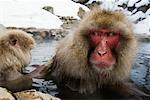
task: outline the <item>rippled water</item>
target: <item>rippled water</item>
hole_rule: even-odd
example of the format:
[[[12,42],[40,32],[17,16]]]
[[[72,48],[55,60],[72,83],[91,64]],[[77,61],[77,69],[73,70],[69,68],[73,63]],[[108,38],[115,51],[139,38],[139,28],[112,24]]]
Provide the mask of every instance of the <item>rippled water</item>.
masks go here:
[[[143,54],[147,57],[150,58],[150,42],[141,42],[143,43],[139,43],[139,48],[138,53]]]
[[[149,93],[150,93],[150,41],[149,43],[147,42],[143,42],[139,44],[139,46],[137,56],[133,66],[134,67],[131,73],[131,78],[134,82],[135,83],[139,86],[143,88],[144,88],[145,91]]]
[[[57,42],[55,41],[48,40],[46,41],[39,42],[37,41],[36,47],[31,51],[32,57],[31,63],[30,64],[26,69],[25,72],[29,73],[30,72],[36,68],[31,67],[30,65],[37,64],[43,64],[45,63],[51,58],[55,55],[56,47]],[[50,93],[48,94],[54,95],[58,94],[57,87],[50,79],[50,81],[46,81],[43,79],[34,79],[34,81],[33,86],[37,88],[36,89],[45,93]]]

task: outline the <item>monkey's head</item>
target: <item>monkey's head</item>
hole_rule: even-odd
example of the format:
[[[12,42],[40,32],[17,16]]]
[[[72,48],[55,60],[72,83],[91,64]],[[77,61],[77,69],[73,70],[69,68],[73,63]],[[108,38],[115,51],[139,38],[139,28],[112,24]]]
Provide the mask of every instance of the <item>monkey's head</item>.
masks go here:
[[[80,44],[86,45],[83,50],[87,51],[87,61],[93,69],[94,69],[99,73],[104,75],[105,76],[110,76],[115,78],[119,78],[119,80],[126,78],[129,74],[131,67],[131,63],[136,47],[136,40],[134,35],[133,34],[132,26],[129,22],[127,18],[121,12],[117,11],[109,11],[97,9],[95,9],[85,16],[85,17],[81,22],[78,29],[77,30],[75,38],[79,43],[80,41],[78,37],[82,37],[82,39],[87,42],[86,43],[84,42]]]
[[[35,43],[34,38],[33,40],[32,36],[23,31],[19,30],[6,30],[5,33],[1,34],[0,37],[0,59],[1,63],[0,68],[9,68],[7,67],[18,69],[16,70],[21,70],[21,67],[26,65],[30,63],[31,56],[30,53],[31,49],[34,47]]]

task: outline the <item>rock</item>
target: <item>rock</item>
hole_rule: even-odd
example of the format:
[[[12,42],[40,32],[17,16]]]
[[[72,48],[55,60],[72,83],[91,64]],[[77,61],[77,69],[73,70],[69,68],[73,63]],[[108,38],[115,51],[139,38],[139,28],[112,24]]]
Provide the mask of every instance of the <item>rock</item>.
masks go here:
[[[140,41],[145,41],[149,42],[150,40],[150,35],[146,34],[142,33],[144,34],[136,34],[137,39]]]
[[[0,100],[61,100],[59,98],[52,96],[51,95],[40,92],[33,89],[31,90],[27,90],[15,93],[11,93],[11,92],[4,88],[0,87]]]
[[[7,29],[17,29],[17,27],[9,26],[11,27],[7,27]]]
[[[60,40],[62,38],[60,34],[58,35],[57,35],[53,38],[56,40]]]
[[[49,39],[50,37],[49,38],[50,34],[49,36],[49,31],[43,31],[38,34],[40,35],[42,39]]]
[[[13,27],[7,27],[7,29],[19,29],[27,32],[28,33],[32,34],[34,39],[37,40],[41,41],[51,39],[59,40],[64,37],[68,34],[68,30],[66,29],[42,29],[31,27],[27,28]],[[70,17],[67,17],[67,19],[70,19]],[[71,19],[73,19],[72,17]]]
[[[15,99],[12,94],[11,92],[4,88],[0,87],[0,100],[15,100]]]
[[[62,19],[63,24],[60,26],[64,29],[70,29],[78,23],[78,20],[72,16],[58,16],[61,21]]]
[[[91,9],[94,7],[100,6],[102,3],[102,1],[94,0],[92,2],[89,0],[71,0],[74,2],[82,4],[86,6]]]
[[[137,7],[137,11],[141,11],[145,13],[150,7],[150,4],[146,5],[146,4],[142,6],[141,5],[138,9]]]
[[[71,0],[77,3],[79,3],[84,4],[88,2],[90,0]]]
[[[118,7],[122,7],[123,9],[127,8],[127,4],[125,3],[121,4],[123,5],[118,5]]]
[[[49,31],[51,34],[51,36],[49,36],[56,40],[59,40],[66,36],[69,32],[67,30],[61,29],[52,29]]]
[[[17,99],[18,100],[60,100],[60,99],[52,96],[48,94],[45,94],[41,92],[39,92],[35,90],[26,90],[24,91],[15,93],[15,95]]]
[[[84,5],[91,9],[94,7],[98,7],[103,3],[100,1],[95,1],[97,0],[93,1],[91,2],[93,3],[88,3]]]
[[[85,11],[85,10],[80,7],[78,13],[77,13],[80,18],[82,19],[86,12]]]
[[[47,11],[52,13],[53,14],[54,14],[54,10],[53,7],[49,6],[45,6],[41,9],[43,9]]]

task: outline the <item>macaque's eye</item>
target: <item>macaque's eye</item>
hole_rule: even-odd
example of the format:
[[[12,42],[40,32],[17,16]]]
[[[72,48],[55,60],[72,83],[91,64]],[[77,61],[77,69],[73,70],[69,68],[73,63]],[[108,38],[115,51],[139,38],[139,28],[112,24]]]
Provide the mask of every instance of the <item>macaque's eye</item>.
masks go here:
[[[98,36],[98,32],[93,32],[92,35],[97,36]]]
[[[114,32],[107,32],[107,36],[113,36],[117,34]]]
[[[14,39],[13,41],[12,39],[12,45],[15,45],[17,42],[18,41]]]

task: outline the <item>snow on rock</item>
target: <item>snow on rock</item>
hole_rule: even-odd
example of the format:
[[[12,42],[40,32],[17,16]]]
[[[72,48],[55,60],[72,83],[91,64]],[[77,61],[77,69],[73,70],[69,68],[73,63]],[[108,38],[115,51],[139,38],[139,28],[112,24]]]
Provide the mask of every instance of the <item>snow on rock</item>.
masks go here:
[[[134,29],[135,33],[140,34],[144,33],[150,35],[150,27],[149,29],[150,25],[150,17],[146,18],[148,19],[143,20],[136,24],[135,25],[135,31]]]
[[[71,0],[0,0],[0,24],[2,24],[5,26],[24,27],[28,27],[45,28],[49,28],[47,29],[54,28],[60,28],[63,22],[56,16],[72,16],[75,18],[79,19],[79,17],[77,15],[78,12],[80,7],[84,9],[85,11],[89,11],[89,9],[85,6],[79,3],[76,3]],[[126,15],[134,22],[136,23],[135,27],[135,31],[138,33],[143,33],[150,34],[150,9],[149,9],[144,13],[138,9],[139,7],[150,4],[150,1],[148,0],[89,0],[88,3],[95,1],[99,1],[103,3],[100,6],[104,8],[105,9],[109,9],[114,10],[118,9],[119,10],[123,10]],[[53,7],[54,13],[55,14],[52,14],[49,12],[42,9],[45,6],[49,6]],[[118,6],[118,5],[122,5],[125,4],[126,6],[125,8],[119,7]],[[129,11],[128,9],[129,7],[133,7],[134,8],[133,11]],[[79,0],[75,0],[73,1],[77,1]]]
[[[145,14],[147,15],[145,16],[150,16],[150,10],[149,8]]]
[[[102,1],[100,0],[90,0],[86,3],[89,4],[95,1]]]
[[[148,0],[142,0],[136,4],[134,5],[137,7],[143,6],[144,5],[148,5],[150,1]]]
[[[140,0],[129,0],[128,3],[129,8],[130,7],[134,6],[135,3],[139,1]]]
[[[132,19],[134,21],[138,20],[140,18],[145,18],[146,17],[145,13],[144,13],[141,11],[137,12],[137,13],[132,15],[131,17],[130,15],[130,19]]]
[[[78,12],[80,7],[82,7],[85,11],[89,11],[89,9],[85,6],[78,3],[76,3],[70,0],[47,0],[47,4],[44,6],[52,6],[54,9],[54,13],[55,15],[64,16],[73,16],[75,18],[80,18],[77,16],[77,12]]]
[[[0,38],[5,35],[6,28],[2,25],[0,23]]]
[[[138,34],[144,34],[142,33],[149,35],[150,35],[150,8],[147,10],[146,10],[145,14],[143,11],[139,10],[139,8],[144,6],[145,7],[149,4],[150,4],[150,1],[148,0],[98,0],[96,1],[100,1],[103,3],[99,6],[105,9],[114,10],[122,10],[125,14],[126,15],[127,15],[129,19],[135,23],[135,26],[134,31]],[[125,8],[117,6],[119,5],[124,5],[125,7]],[[133,10],[134,11],[130,10],[129,12],[129,8],[132,8]],[[91,0],[88,2],[92,1],[94,0]],[[142,8],[145,9],[146,9],[146,8]]]
[[[77,4],[69,0],[0,0],[0,24],[2,24],[5,26],[25,27],[29,27],[44,28],[49,28],[47,29],[54,28],[60,28],[60,26],[62,23],[62,22],[58,17],[54,15],[49,12],[48,12],[43,9],[42,8],[47,5],[54,7],[54,14],[64,16],[73,16],[76,18],[78,18],[77,13],[80,7],[84,8],[87,12],[88,8],[80,4]]]

